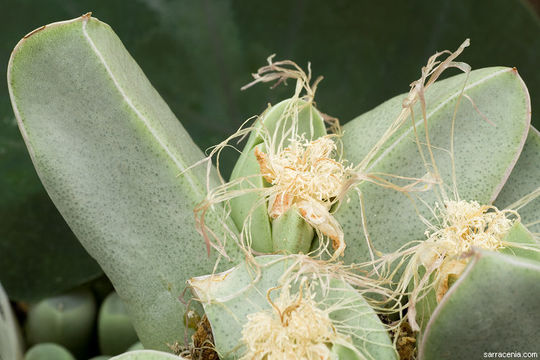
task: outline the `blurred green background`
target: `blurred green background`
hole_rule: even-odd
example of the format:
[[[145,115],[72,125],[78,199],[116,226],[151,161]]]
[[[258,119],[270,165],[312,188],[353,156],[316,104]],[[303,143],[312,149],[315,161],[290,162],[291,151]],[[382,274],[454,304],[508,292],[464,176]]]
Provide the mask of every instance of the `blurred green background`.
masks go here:
[[[265,1],[211,0],[188,1],[148,0],[119,1],[103,0],[89,1],[61,0],[1,0],[0,8],[3,19],[0,23],[0,68],[6,69],[11,50],[22,36],[41,25],[76,17],[89,11],[96,17],[111,25],[150,80],[203,150],[227,137],[247,118],[261,112],[268,102],[274,102],[291,94],[292,86],[272,90],[262,84],[241,93],[240,87],[251,80],[250,74],[263,65],[270,54],[277,53],[277,59],[292,59],[303,67],[311,60],[314,75],[325,75],[317,95],[319,109],[346,122],[396,94],[408,92],[408,85],[417,78],[428,57],[438,50],[456,49],[466,37],[471,37],[471,45],[460,58],[475,68],[498,65],[516,66],[529,87],[533,109],[540,104],[540,21],[534,10],[534,2],[511,0],[372,1],[284,0]],[[3,69],[0,77],[0,280],[13,300],[35,300],[64,291],[98,277],[102,271],[79,245],[44,191],[30,161],[13,117]],[[224,158],[224,173],[228,175],[234,162],[234,152],[228,152]]]

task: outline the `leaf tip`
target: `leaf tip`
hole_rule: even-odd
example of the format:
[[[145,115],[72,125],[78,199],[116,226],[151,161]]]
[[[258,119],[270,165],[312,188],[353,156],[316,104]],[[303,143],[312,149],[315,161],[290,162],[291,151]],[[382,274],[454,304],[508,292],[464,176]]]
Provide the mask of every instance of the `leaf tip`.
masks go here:
[[[39,32],[45,29],[47,25],[44,25],[40,27],[36,29],[35,29],[24,36],[23,39],[26,39],[30,37],[38,32]]]

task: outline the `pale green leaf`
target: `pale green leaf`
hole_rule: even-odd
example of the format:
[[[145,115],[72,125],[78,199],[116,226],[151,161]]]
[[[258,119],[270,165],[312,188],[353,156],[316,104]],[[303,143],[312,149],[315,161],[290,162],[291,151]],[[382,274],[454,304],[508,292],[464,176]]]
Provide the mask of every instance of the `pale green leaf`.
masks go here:
[[[518,211],[521,217],[521,221],[530,231],[540,233],[540,197],[538,193],[540,190],[540,134],[537,129],[531,126],[522,152],[511,174],[497,198],[494,205],[501,209],[509,207],[515,208],[515,203],[521,200],[526,200],[521,205]],[[536,199],[532,196],[536,191]],[[530,200],[526,198],[531,196]]]
[[[540,336],[540,304],[537,300],[540,296],[540,263],[514,256],[499,254],[495,252],[481,251],[474,255],[465,271],[449,290],[432,315],[419,346],[419,360],[464,359],[483,358],[485,352],[507,352],[511,351],[528,352],[538,351],[538,340]]]
[[[272,311],[271,305],[267,299],[268,290],[281,285],[280,279],[293,263],[290,257],[284,257],[276,255],[259,256],[255,259],[260,265],[260,278],[257,278],[255,268],[244,263],[223,273],[212,276],[205,276],[189,280],[192,287],[202,302],[207,316],[212,327],[216,350],[223,359],[232,359],[240,357],[245,353],[246,349],[241,340],[243,327],[247,322],[247,315],[262,311]],[[357,350],[367,357],[377,359],[395,359],[396,355],[387,332],[372,308],[368,305],[361,295],[348,285],[339,280],[329,279],[329,290],[326,295],[319,289],[315,298],[318,304],[325,307],[340,304],[347,304],[341,309],[338,305],[329,315],[334,323],[344,327],[354,334],[353,342]],[[341,359],[354,359],[348,351],[341,349],[337,353],[348,354]]]
[[[135,351],[131,351],[114,357],[109,360],[185,360],[185,358],[163,352],[150,350],[137,350]]]
[[[488,204],[495,199],[518,158],[528,131],[530,119],[530,102],[527,90],[515,69],[496,67],[482,69],[471,72],[465,87],[465,93],[472,101],[462,96],[455,122],[454,143],[455,175],[458,194],[461,199]],[[437,186],[426,192],[407,194],[366,182],[359,186],[364,201],[367,230],[376,249],[384,253],[395,251],[409,241],[422,240],[426,226],[418,215],[418,211],[429,220],[432,216],[425,204],[433,209],[436,201],[442,202]],[[452,167],[449,154],[451,147],[451,124],[456,102],[466,81],[466,75],[462,74],[436,83],[426,91],[428,127],[435,160],[444,182],[445,191],[450,199],[457,200],[457,195],[453,191]],[[404,94],[392,99],[345,125],[343,141],[346,158],[354,164],[359,163],[401,111]],[[377,172],[423,179],[427,172],[415,141],[413,122],[409,119],[390,140],[366,171],[370,173]],[[336,213],[336,217],[343,227],[346,241],[345,262],[355,262],[369,260],[369,252],[362,228],[360,205],[356,193],[351,191]],[[415,109],[415,120],[420,142],[426,143],[421,112],[418,105]],[[416,194],[426,203],[414,201]],[[426,157],[428,158],[426,146],[422,145]]]
[[[165,343],[173,343],[184,338],[183,315],[185,307],[178,299],[184,289],[186,279],[198,274],[212,272],[216,256],[209,258],[203,240],[194,227],[193,207],[205,196],[206,172],[202,168],[179,175],[185,169],[202,158],[202,154],[108,25],[87,15],[73,20],[49,25],[26,36],[17,46],[10,61],[8,77],[11,99],[19,125],[35,167],[51,198],[87,251],[95,258],[111,280],[127,307],[141,341],[147,348],[168,349]],[[222,224],[216,225],[220,207],[215,207],[217,214],[210,211],[206,220],[219,237],[223,237]],[[210,186],[215,185],[215,173],[211,172]]]

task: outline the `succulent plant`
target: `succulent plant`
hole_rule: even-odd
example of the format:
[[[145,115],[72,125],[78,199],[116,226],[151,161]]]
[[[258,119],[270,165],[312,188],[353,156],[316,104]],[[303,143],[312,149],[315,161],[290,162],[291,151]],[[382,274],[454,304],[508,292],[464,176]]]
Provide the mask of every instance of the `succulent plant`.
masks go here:
[[[294,97],[286,100],[266,110],[252,130],[244,150],[233,170],[230,183],[240,182],[234,189],[238,191],[247,190],[248,194],[231,198],[231,215],[239,229],[245,230],[246,240],[255,251],[266,253],[282,251],[287,251],[295,253],[301,251],[305,253],[309,252],[314,233],[311,228],[299,215],[299,209],[297,204],[292,205],[290,209],[278,209],[276,205],[273,211],[274,221],[269,217],[267,199],[279,206],[279,200],[285,195],[277,191],[270,190],[279,188],[268,186],[272,180],[270,172],[265,178],[260,176],[260,165],[270,157],[279,157],[283,149],[291,146],[291,140],[298,143],[299,135],[305,134],[305,141],[314,140],[326,135],[326,128],[322,116],[312,104],[300,99],[299,94]],[[288,243],[286,239],[298,239],[293,243]],[[262,197],[259,192],[265,191],[269,193]],[[278,212],[283,212],[283,216],[278,216]]]
[[[24,360],[76,360],[73,356],[68,350],[61,346],[57,344],[53,343],[41,343],[36,345],[35,345],[28,350],[24,356]]]
[[[178,178],[178,174],[203,156],[108,25],[87,15],[73,20],[49,25],[23,39],[14,51],[9,70],[10,91],[16,115],[22,120],[21,129],[38,172],[51,197],[82,244],[106,272],[129,311],[143,345],[167,350],[166,344],[183,337],[183,314],[186,307],[178,300],[189,277],[210,272],[214,266],[216,253],[212,252],[213,258],[208,259],[206,250],[201,245],[193,217],[193,208],[204,196],[206,185],[206,171],[197,169]],[[226,233],[216,224],[215,232]],[[44,131],[47,135],[36,135]]]
[[[14,314],[11,308],[9,301],[1,284],[0,285],[0,359],[19,359],[22,357],[23,349],[23,345],[19,328]]]
[[[114,355],[127,351],[129,347],[135,343],[138,339],[122,301],[116,293],[112,291],[101,305],[98,318],[98,337],[100,349],[103,354]]]
[[[27,35],[15,48],[8,68],[8,82],[14,111],[33,162],[47,191],[79,240],[107,274],[125,305],[144,348],[189,353],[194,349],[174,347],[191,333],[190,313],[206,314],[211,326],[213,342],[204,345],[215,349],[222,358],[278,358],[295,356],[308,359],[396,359],[403,336],[399,330],[407,319],[418,338],[406,337],[405,341],[418,342],[419,359],[465,358],[488,351],[505,351],[517,345],[527,351],[538,336],[538,302],[525,301],[540,296],[540,247],[537,237],[539,207],[538,168],[540,137],[530,126],[531,107],[528,92],[516,69],[499,67],[474,70],[455,59],[469,44],[468,39],[454,52],[438,53],[431,57],[409,93],[394,98],[343,126],[316,108],[315,93],[319,81],[290,61],[274,62],[272,57],[255,76],[254,82],[296,80],[294,96],[271,107],[214,148],[208,157],[201,152],[155,90],[109,26],[88,15],[43,27]],[[210,162],[231,140],[250,136],[228,182]],[[162,359],[178,357],[149,350],[136,350],[113,359]],[[465,73],[440,81],[438,77],[450,67]],[[196,301],[181,302],[188,279]],[[376,316],[385,315],[386,325]]]
[[[184,360],[184,358],[168,353],[158,351],[150,350],[139,350],[137,351],[133,351],[122,354],[111,358],[111,360],[180,360]]]
[[[63,346],[69,350],[72,354],[83,354],[87,349],[90,343],[96,315],[96,304],[92,293],[87,290],[76,290],[71,292],[53,297],[47,298],[31,306],[27,318],[25,326],[26,333],[29,344],[48,343],[55,343]]]

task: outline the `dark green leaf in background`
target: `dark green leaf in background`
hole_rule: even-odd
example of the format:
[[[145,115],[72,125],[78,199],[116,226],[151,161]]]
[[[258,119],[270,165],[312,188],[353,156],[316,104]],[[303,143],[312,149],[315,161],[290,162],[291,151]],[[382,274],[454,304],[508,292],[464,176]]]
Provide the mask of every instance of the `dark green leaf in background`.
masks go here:
[[[292,87],[269,91],[268,86],[262,85],[241,93],[238,88],[250,80],[249,74],[265,63],[267,55],[277,53],[279,59],[290,58],[305,66],[311,60],[315,75],[324,75],[317,98],[320,110],[346,121],[368,110],[392,96],[408,91],[408,83],[418,78],[419,69],[435,50],[454,49],[467,37],[471,38],[471,47],[466,50],[461,59],[476,68],[497,65],[516,66],[530,89],[533,110],[540,101],[540,73],[538,67],[540,48],[540,21],[523,2],[515,0],[396,1],[392,2],[352,1],[226,1],[187,1],[141,0],[137,1],[3,0],[0,4],[0,13],[4,15],[0,27],[0,67],[6,69],[11,50],[22,36],[41,25],[78,16],[88,11],[112,26],[140,66],[198,144],[203,150],[223,139],[248,117],[261,112],[267,104],[291,95]],[[0,279],[11,297],[21,299],[38,298],[67,289],[97,276],[100,270],[75,240],[41,186],[16,128],[8,96],[5,75],[2,70],[0,89]],[[230,173],[236,155],[232,151],[224,155],[224,174]]]

